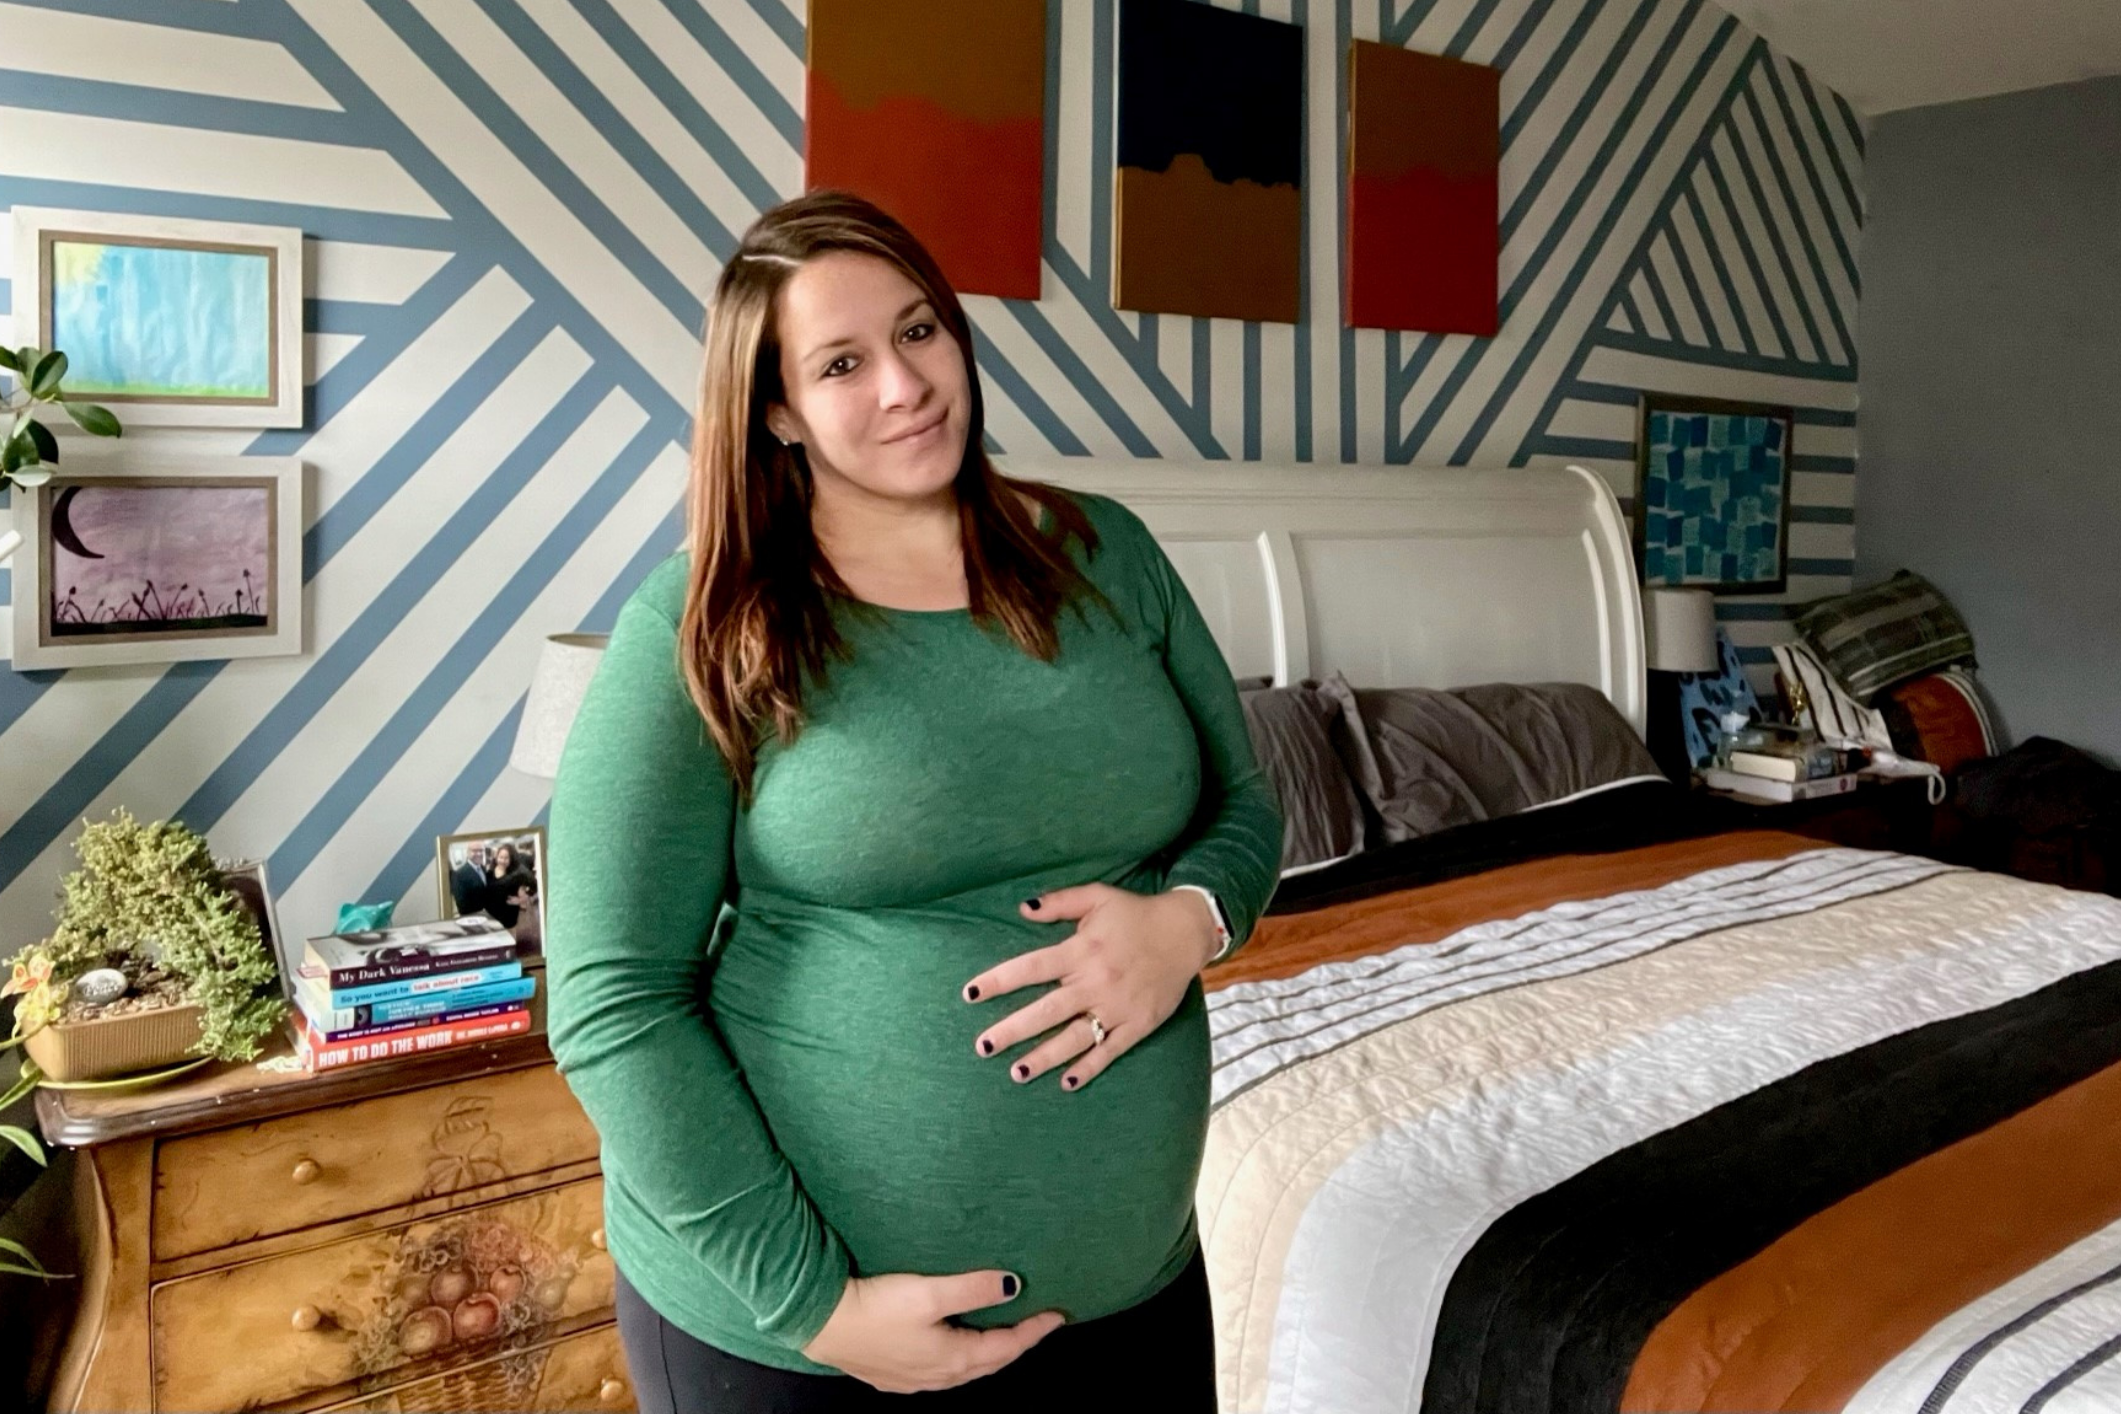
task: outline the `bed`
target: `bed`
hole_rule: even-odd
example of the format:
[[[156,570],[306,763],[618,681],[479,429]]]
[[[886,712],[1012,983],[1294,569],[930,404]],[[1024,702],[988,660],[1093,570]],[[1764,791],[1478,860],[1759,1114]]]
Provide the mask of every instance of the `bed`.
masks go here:
[[[1222,1409],[1347,1414],[1389,1411],[1836,1410],[1944,1414],[2121,1409],[2121,902],[1896,854],[1835,848],[1771,831],[1706,834],[1688,828],[1683,791],[1654,779],[1626,779],[1541,808],[1372,847],[1283,881],[1269,916],[1239,956],[1208,974],[1215,1101],[1197,1208],[1214,1293]],[[1371,690],[1552,682],[1594,687],[1639,736],[1645,713],[1640,612],[1623,518],[1605,483],[1582,469],[1439,471],[1015,462],[1008,470],[1123,498],[1164,542],[1239,675],[1288,685],[1332,672]]]

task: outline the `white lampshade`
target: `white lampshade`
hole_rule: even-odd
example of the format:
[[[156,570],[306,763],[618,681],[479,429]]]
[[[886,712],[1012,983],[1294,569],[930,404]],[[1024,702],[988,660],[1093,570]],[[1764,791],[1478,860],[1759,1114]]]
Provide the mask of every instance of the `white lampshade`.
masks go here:
[[[1644,600],[1644,615],[1649,667],[1654,670],[1678,673],[1710,673],[1720,668],[1715,635],[1715,608],[1713,594],[1707,589],[1657,586],[1647,589]]]
[[[547,637],[536,666],[510,758],[510,765],[525,774],[546,779],[556,777],[564,743],[609,639],[607,635],[561,634]]]

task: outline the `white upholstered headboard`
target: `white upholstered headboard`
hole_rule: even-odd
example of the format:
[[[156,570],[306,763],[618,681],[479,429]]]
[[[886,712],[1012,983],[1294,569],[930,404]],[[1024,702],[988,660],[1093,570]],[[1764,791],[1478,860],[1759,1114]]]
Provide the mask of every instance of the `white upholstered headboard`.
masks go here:
[[[1339,670],[1358,687],[1455,687],[1487,682],[1576,681],[1602,690],[1641,735],[1645,720],[1645,661],[1640,604],[1627,525],[1605,480],[1584,469],[1430,469],[1004,457],[996,463],[1011,474],[1111,495],[1136,511],[1169,553],[1238,676],[1270,675],[1278,685]]]

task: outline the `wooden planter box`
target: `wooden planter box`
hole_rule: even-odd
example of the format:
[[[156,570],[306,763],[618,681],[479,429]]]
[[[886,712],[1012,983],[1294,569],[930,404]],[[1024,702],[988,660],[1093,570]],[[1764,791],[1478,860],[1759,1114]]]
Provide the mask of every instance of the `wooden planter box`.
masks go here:
[[[200,1038],[203,1008],[195,1003],[85,1021],[52,1023],[24,1041],[25,1053],[52,1079],[62,1081],[99,1079],[173,1064],[189,1057]]]

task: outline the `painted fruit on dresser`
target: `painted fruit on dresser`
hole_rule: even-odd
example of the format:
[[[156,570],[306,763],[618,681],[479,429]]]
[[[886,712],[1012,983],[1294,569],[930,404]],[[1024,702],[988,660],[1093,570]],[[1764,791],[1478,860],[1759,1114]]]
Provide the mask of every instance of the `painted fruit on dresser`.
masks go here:
[[[395,1272],[357,1336],[356,1357],[363,1374],[383,1374],[420,1359],[490,1363],[463,1372],[479,1389],[465,1392],[481,1409],[520,1410],[537,1391],[546,1352],[529,1350],[499,1361],[493,1356],[540,1342],[563,1309],[578,1268],[576,1257],[509,1223],[489,1217],[471,1216],[407,1234],[394,1259]]]

